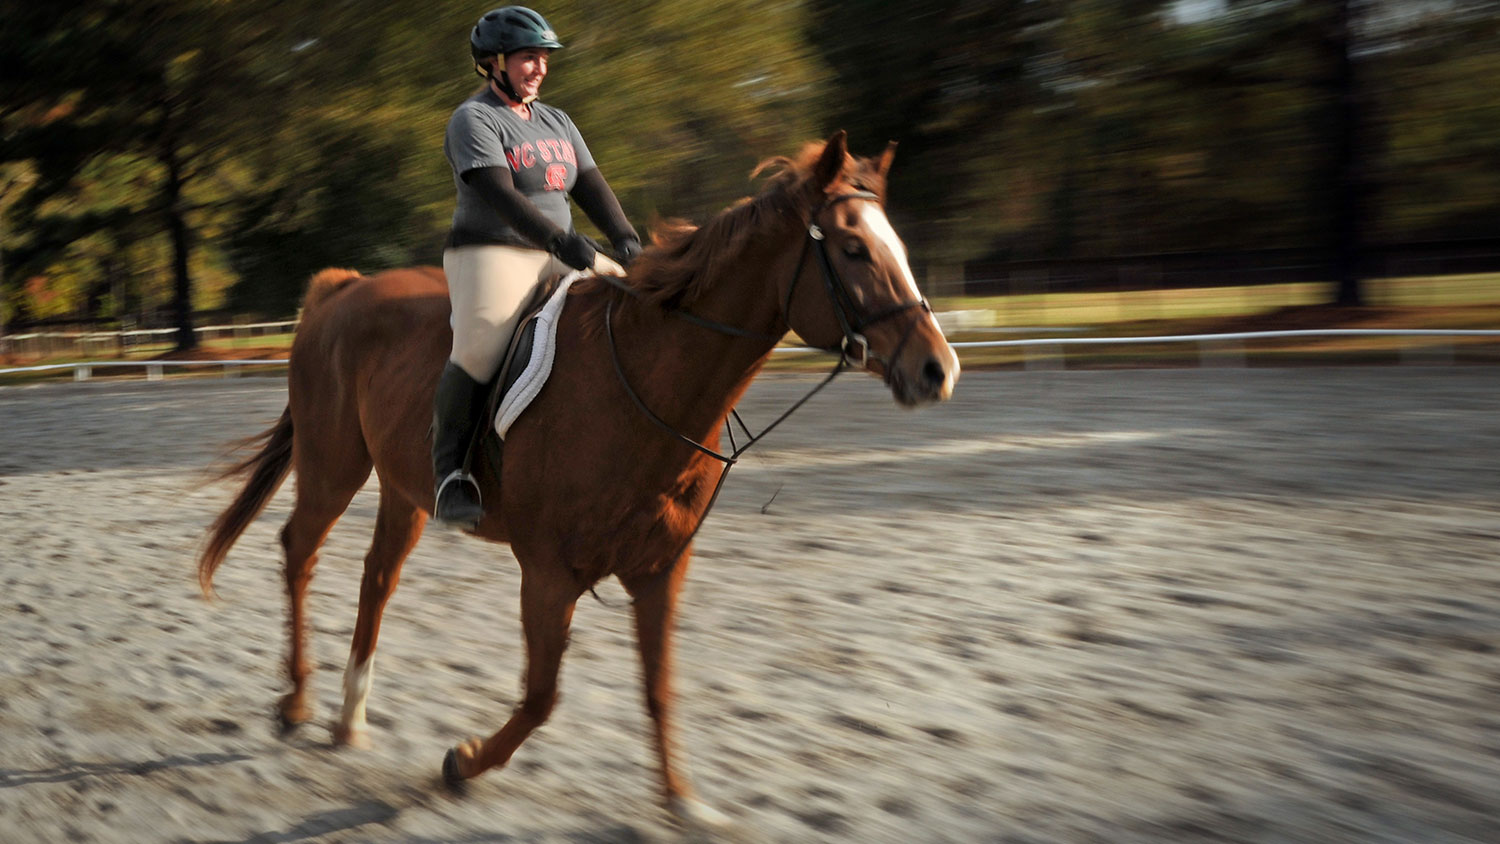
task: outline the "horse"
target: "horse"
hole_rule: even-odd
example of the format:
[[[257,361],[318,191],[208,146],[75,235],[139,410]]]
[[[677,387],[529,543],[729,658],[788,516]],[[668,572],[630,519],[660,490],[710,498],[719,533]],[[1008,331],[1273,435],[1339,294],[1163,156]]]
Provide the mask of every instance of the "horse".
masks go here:
[[[447,751],[441,771],[454,787],[508,761],[528,735],[547,720],[558,699],[557,679],[576,602],[604,578],[615,576],[629,596],[666,808],[688,823],[720,824],[724,817],[698,799],[673,763],[671,667],[673,618],[696,532],[721,482],[718,434],[738,400],[787,331],[884,380],[899,404],[914,406],[948,399],[959,375],[959,363],[913,280],[905,249],[882,210],[894,143],[877,158],[852,157],[843,131],[807,145],[799,156],[771,158],[758,169],[768,174],[762,189],[699,226],[667,225],[621,280],[590,276],[572,285],[558,327],[555,359],[549,381],[505,435],[501,464],[480,460],[475,469],[486,511],[472,533],[510,546],[521,571],[520,605],[526,660],[522,699],[493,736],[468,739]],[[245,476],[243,488],[212,525],[198,564],[200,586],[211,597],[213,575],[232,546],[294,468],[297,476],[293,509],[281,532],[290,618],[288,669],[292,690],[278,701],[279,721],[288,730],[311,719],[306,597],[319,546],[374,468],[379,478],[379,508],[364,568],[335,745],[369,746],[366,710],[382,613],[433,506],[434,479],[428,452],[434,385],[450,350],[449,299],[440,269],[393,269],[367,278],[351,270],[325,269],[310,280],[289,361],[288,404],[275,425],[245,443],[260,450],[225,472],[225,478]]]

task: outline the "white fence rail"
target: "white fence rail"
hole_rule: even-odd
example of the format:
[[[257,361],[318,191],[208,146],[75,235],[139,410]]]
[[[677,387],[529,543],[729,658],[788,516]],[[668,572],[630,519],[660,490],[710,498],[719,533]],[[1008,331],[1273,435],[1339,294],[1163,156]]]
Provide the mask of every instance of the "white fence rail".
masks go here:
[[[27,354],[37,355],[54,354],[61,350],[70,349],[81,353],[110,348],[119,349],[167,340],[179,330],[175,328],[82,332],[31,332],[0,336],[0,353]],[[244,338],[291,333],[298,324],[296,320],[203,326],[194,328],[195,335],[204,340],[227,337]]]
[[[89,381],[95,369],[122,368],[145,369],[147,381],[162,380],[167,367],[222,367],[224,377],[236,377],[245,366],[280,365],[285,366],[289,361],[283,360],[215,360],[181,361],[160,360],[146,361],[95,361],[37,365],[0,369],[0,376],[11,374],[73,370],[75,381]]]
[[[1056,364],[1048,362],[1066,346],[1197,343],[1200,365],[1244,365],[1244,341],[1283,338],[1336,337],[1481,337],[1500,338],[1500,330],[1452,329],[1300,329],[1278,331],[1126,337],[1057,337],[985,341],[954,342],[954,349],[1018,347],[1026,350],[1026,367],[1039,368]],[[145,368],[147,380],[161,380],[168,367],[221,367],[224,377],[235,377],[246,366],[287,365],[287,360],[120,361],[101,361],[49,364],[0,369],[0,376],[21,373],[73,370],[75,382],[90,380],[94,370],[114,367]],[[1426,346],[1417,353],[1402,349],[1402,357],[1427,362],[1452,362],[1453,346],[1444,344],[1435,352]],[[801,354],[821,351],[808,347],[778,347],[772,351],[781,354]]]
[[[1044,368],[1055,366],[1063,346],[1197,343],[1200,366],[1245,366],[1245,340],[1326,337],[1500,337],[1500,330],[1452,329],[1296,329],[1285,330],[1187,335],[1162,335],[1137,337],[1041,338],[993,341],[976,341],[953,345],[971,348],[1020,347],[1025,350],[1026,368]],[[1437,348],[1402,346],[1400,354],[1404,361],[1449,364],[1453,362],[1454,350],[1452,344],[1440,344]]]

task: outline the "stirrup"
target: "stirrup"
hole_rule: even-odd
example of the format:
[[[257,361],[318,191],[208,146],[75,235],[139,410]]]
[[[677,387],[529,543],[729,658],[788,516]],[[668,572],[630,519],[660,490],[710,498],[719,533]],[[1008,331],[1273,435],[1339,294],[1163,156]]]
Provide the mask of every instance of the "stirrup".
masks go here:
[[[483,515],[482,494],[474,477],[461,469],[455,469],[448,474],[438,486],[435,496],[432,517],[441,525],[455,526],[467,530],[473,529]],[[446,512],[442,506],[443,497],[450,485],[455,483],[467,486],[472,489],[474,502],[472,510],[464,506],[468,502],[459,502],[458,512]]]

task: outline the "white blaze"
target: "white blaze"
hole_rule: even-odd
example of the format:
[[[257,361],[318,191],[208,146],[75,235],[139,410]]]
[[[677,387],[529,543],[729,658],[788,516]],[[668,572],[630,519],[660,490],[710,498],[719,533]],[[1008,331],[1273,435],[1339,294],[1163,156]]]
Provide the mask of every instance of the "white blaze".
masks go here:
[[[895,258],[907,287],[910,301],[918,301],[922,298],[909,265],[906,250],[880,206],[874,203],[863,203],[860,213],[862,220],[872,234],[886,244]],[[941,348],[933,350],[943,367],[944,378],[938,392],[938,398],[943,399],[950,397],[959,374],[960,366],[956,353],[946,342],[941,342]],[[942,338],[941,330],[934,321],[933,326]],[[934,316],[927,314],[924,318],[932,320]]]
[[[906,250],[880,206],[874,203],[863,203],[860,212],[862,220],[875,237],[884,243],[895,257],[903,278],[907,285],[910,297],[915,300],[922,298],[908,263],[908,256]]]

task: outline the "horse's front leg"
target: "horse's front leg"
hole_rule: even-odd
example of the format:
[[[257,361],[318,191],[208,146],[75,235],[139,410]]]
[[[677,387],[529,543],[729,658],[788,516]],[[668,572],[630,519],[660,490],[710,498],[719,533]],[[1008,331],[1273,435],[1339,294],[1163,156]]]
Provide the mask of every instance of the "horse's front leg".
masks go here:
[[[672,755],[673,736],[672,715],[672,634],[678,593],[687,572],[689,557],[685,554],[668,569],[659,573],[638,577],[621,578],[622,584],[634,600],[633,607],[638,644],[643,666],[646,706],[653,723],[655,744],[659,760],[666,807],[679,819],[688,824],[709,827],[724,827],[730,823],[729,818],[696,798],[688,781],[675,770]]]
[[[544,570],[522,565],[521,612],[527,655],[527,661],[522,700],[501,729],[485,740],[473,738],[448,751],[443,763],[443,778],[452,787],[495,766],[503,766],[526,738],[547,720],[558,698],[557,681],[561,660],[567,645],[571,620],[581,590],[569,571],[559,566]]]

